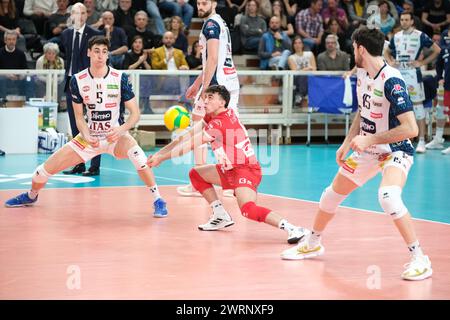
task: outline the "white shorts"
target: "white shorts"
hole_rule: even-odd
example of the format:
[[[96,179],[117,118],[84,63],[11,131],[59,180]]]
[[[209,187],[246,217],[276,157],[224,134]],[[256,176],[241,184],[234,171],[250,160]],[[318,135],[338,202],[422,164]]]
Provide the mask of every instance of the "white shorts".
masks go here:
[[[423,82],[419,82],[418,80],[417,73],[416,69],[401,69],[399,70],[403,77],[406,85],[412,102],[415,103],[422,102],[425,100],[425,96]]]
[[[385,168],[392,166],[400,168],[405,174],[407,176],[410,169],[413,163],[413,156],[411,156],[402,151],[394,151],[396,152],[375,155],[370,153],[364,152],[363,153],[353,152],[345,161],[344,165],[339,168],[339,173],[346,177],[359,186],[363,185],[380,172],[384,173]]]
[[[89,145],[87,141],[79,133],[76,137],[71,140],[68,144],[82,159],[86,162],[90,160],[96,156],[102,154],[107,153],[117,158],[114,153],[115,148],[118,142],[110,143],[105,139],[100,140],[100,145],[96,149]],[[129,135],[128,131],[125,135]]]
[[[203,99],[199,97],[202,90],[200,89],[194,101],[194,107],[193,105],[192,115],[195,115],[203,117],[206,115],[206,110],[203,103]],[[233,109],[233,110],[237,116],[239,116],[238,107],[239,94],[239,90],[233,90],[235,91],[230,91],[230,100],[228,106],[228,108]]]

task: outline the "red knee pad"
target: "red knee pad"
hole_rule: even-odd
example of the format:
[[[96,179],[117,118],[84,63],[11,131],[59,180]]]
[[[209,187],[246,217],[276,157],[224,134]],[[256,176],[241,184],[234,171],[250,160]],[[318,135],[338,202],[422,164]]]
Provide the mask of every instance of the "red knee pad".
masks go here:
[[[272,211],[268,209],[263,207],[258,206],[253,202],[247,202],[242,206],[241,211],[242,215],[247,218],[253,220],[260,222],[264,222],[267,216],[267,215]]]
[[[204,180],[197,171],[194,168],[190,170],[189,175],[191,183],[194,188],[201,193],[210,188],[213,188],[212,184],[209,183]]]

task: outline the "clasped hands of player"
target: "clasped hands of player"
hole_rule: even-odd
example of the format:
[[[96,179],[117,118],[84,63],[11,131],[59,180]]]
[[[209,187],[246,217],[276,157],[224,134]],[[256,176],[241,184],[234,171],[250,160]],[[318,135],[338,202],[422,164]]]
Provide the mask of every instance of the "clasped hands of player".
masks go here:
[[[112,143],[117,142],[120,138],[120,137],[126,133],[126,129],[125,131],[121,126],[117,127],[114,127],[110,129],[106,136],[106,140],[110,143]],[[93,136],[89,134],[84,134],[83,137],[93,148],[98,148],[100,145],[100,141],[98,137]]]
[[[352,150],[360,153],[365,151],[368,148],[375,143],[372,136],[368,136],[358,135],[352,139],[350,143],[343,143],[340,147],[336,152],[336,161],[339,166],[345,165],[344,164],[345,158],[351,147]]]

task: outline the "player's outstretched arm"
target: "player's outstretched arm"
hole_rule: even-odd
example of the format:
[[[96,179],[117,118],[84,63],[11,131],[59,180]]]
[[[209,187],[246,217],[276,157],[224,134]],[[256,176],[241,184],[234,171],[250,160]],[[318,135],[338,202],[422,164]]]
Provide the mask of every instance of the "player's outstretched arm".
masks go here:
[[[201,133],[203,129],[204,123],[205,122],[201,121],[197,123],[184,134],[179,136],[170,143],[161,149],[158,153],[162,154],[167,153],[169,153],[178,145],[189,139],[193,139],[195,133],[199,132]]]
[[[204,138],[204,134],[201,130],[200,132],[196,133],[193,138],[188,137],[179,141],[178,143],[174,144],[174,147],[169,151],[166,150],[165,152],[161,153],[162,150],[153,155],[149,156],[147,163],[150,167],[157,167],[161,163],[169,159],[180,157],[186,154],[194,149],[195,147],[208,141]]]

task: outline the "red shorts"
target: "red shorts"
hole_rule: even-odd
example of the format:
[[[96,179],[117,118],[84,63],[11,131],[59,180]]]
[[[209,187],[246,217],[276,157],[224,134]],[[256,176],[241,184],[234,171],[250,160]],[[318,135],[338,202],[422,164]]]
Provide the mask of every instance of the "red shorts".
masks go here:
[[[445,114],[450,116],[450,90],[445,90],[444,93],[444,106],[446,106],[447,107],[445,113]]]
[[[220,177],[221,183],[223,189],[231,189],[233,190],[240,187],[246,187],[256,191],[260,183],[262,178],[262,173],[260,165],[243,165],[235,167],[230,170],[222,170],[221,165],[217,164],[216,167],[218,173]]]

